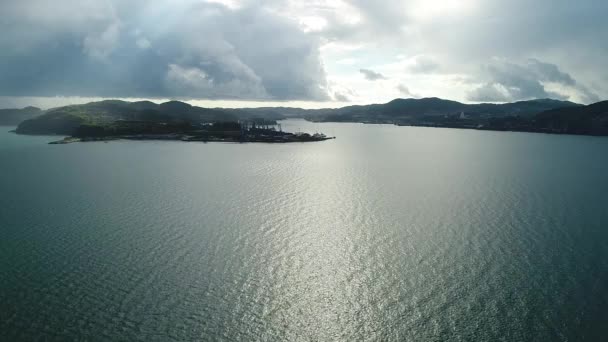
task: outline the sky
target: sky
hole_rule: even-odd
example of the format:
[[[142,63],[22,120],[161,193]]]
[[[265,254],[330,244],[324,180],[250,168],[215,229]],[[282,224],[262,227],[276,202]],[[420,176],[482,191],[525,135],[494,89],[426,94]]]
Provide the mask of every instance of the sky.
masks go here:
[[[295,106],[309,108],[336,107],[353,104],[383,103],[396,98],[440,97],[469,103],[486,102],[506,102],[539,98],[554,98],[587,104],[608,99],[608,0],[308,0],[21,0],[0,2],[0,107],[40,106],[44,108],[105,98],[150,99],[158,102],[175,99],[209,107]]]

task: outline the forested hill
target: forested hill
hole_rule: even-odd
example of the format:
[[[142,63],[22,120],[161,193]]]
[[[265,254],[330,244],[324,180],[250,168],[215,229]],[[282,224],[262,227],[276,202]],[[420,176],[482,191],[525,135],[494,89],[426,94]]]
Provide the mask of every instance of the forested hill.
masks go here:
[[[350,106],[336,109],[308,111],[307,118],[315,121],[396,123],[419,122],[427,117],[461,115],[478,118],[489,118],[511,116],[518,116],[529,117],[544,111],[557,108],[568,108],[582,106],[573,102],[548,99],[541,99],[501,104],[468,104],[436,98],[424,98],[422,99],[396,99],[385,104],[380,104],[356,106]]]
[[[211,109],[192,106],[184,102],[174,101],[158,104],[149,101],[131,102],[112,100],[107,100],[80,105],[71,105],[48,110],[44,115],[22,122],[17,129],[17,133],[26,134],[59,134],[70,135],[79,127],[83,125],[107,125],[119,120],[134,121],[165,122],[208,122],[231,121],[237,120],[236,116],[218,109]]]

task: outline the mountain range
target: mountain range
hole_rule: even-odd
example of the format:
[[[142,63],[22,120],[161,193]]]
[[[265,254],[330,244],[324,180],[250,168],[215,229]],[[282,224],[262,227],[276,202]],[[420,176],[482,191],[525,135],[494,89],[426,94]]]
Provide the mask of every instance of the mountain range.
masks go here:
[[[421,99],[396,99],[385,104],[350,106],[337,109],[319,110],[308,115],[311,120],[317,121],[358,122],[383,122],[387,123],[404,122],[409,120],[430,117],[463,114],[468,117],[488,118],[510,116],[531,116],[547,110],[558,108],[573,108],[581,105],[572,102],[549,99],[542,99],[501,104],[468,104],[436,98],[425,98]]]
[[[174,101],[158,104],[148,101],[130,102],[115,100],[108,100],[79,105],[72,105],[51,109],[34,118],[26,118],[19,126],[16,132],[26,134],[57,134],[70,135],[82,125],[105,125],[119,120],[174,123],[184,122],[195,124],[210,122],[223,122],[254,119],[277,120],[288,118],[305,118],[310,121],[325,122],[342,122],[387,123],[402,125],[468,128],[500,130],[518,130],[538,132],[586,134],[603,134],[608,130],[605,126],[608,115],[606,111],[607,101],[585,106],[571,102],[548,99],[542,99],[501,104],[468,104],[436,98],[424,98],[422,99],[396,99],[384,104],[359,105],[333,109],[306,109],[285,107],[228,109],[224,108],[205,108],[193,106],[184,102]]]

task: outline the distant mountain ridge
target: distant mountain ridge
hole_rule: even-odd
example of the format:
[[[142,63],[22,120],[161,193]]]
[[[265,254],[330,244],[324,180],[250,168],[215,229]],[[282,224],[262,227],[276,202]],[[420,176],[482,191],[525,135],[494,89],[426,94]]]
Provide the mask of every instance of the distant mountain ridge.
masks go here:
[[[0,109],[0,125],[15,126],[25,120],[30,119],[43,114],[43,111],[39,108],[30,106],[20,109]]]
[[[529,116],[551,109],[577,107],[582,105],[571,102],[548,99],[541,99],[501,104],[491,104],[487,103],[477,104],[465,104],[455,101],[446,100],[438,98],[424,98],[422,99],[396,99],[385,104],[381,104],[357,106],[351,106],[329,110],[319,110],[317,117],[310,115],[309,118],[316,121],[331,121],[372,122],[384,122],[388,123],[402,120],[417,119],[426,116],[441,116],[459,114],[476,117]]]
[[[310,121],[331,122],[389,123],[401,125],[532,131],[554,132],[559,133],[572,131],[575,126],[582,132],[604,133],[605,103],[600,103],[589,106],[585,106],[571,102],[548,99],[541,99],[501,104],[468,104],[437,98],[425,98],[421,99],[396,99],[385,104],[357,105],[334,109],[306,109],[285,107],[247,108],[228,109],[224,108],[202,108],[178,101],[172,101],[159,104],[148,101],[129,102],[117,100],[108,100],[79,105],[72,105],[51,109],[42,115],[26,120],[19,125],[17,132],[25,134],[55,134],[72,135],[76,129],[84,125],[88,126],[103,125],[118,121],[133,121],[199,124],[213,122],[224,122],[254,119],[277,120],[287,118],[305,118]],[[579,116],[581,121],[577,124],[573,118]]]

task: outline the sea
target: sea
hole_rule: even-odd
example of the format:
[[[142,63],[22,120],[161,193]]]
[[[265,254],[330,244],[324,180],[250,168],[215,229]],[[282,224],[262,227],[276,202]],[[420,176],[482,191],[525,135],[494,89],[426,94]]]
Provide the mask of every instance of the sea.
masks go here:
[[[604,341],[608,339],[608,138],[345,123],[313,123],[301,120],[282,121],[283,131],[322,132],[337,139],[320,142],[280,144],[155,141],[117,141],[48,145],[61,137],[17,135],[0,126],[0,341],[551,341]]]

